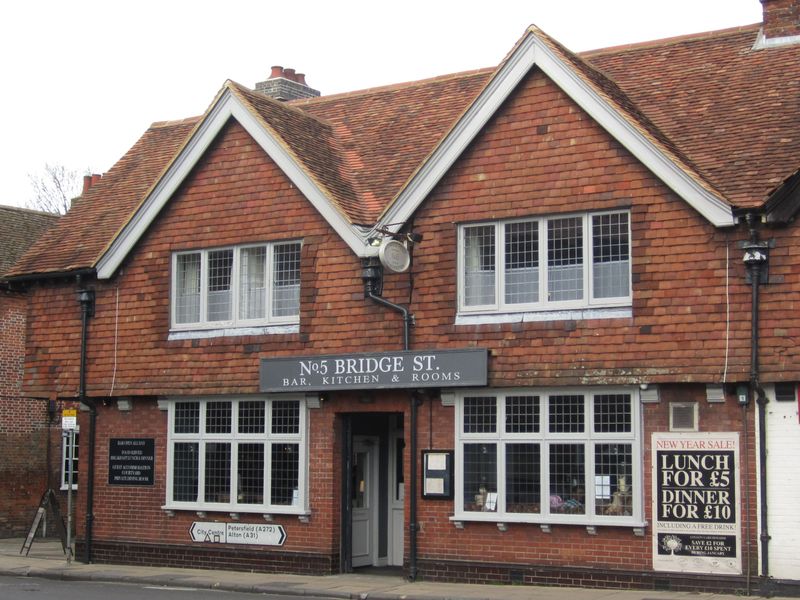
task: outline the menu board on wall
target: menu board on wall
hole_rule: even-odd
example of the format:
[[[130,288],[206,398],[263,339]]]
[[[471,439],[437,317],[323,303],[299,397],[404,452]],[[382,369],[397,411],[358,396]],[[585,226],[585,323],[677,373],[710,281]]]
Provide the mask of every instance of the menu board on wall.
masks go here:
[[[151,438],[126,439],[112,438],[109,442],[109,462],[108,481],[109,485],[144,486],[154,484],[155,461],[155,440]]]
[[[654,520],[653,545],[653,565],[655,570],[700,573],[740,574],[742,570],[741,551],[741,517],[739,493],[739,433],[723,432],[699,433],[652,433],[653,516]]]

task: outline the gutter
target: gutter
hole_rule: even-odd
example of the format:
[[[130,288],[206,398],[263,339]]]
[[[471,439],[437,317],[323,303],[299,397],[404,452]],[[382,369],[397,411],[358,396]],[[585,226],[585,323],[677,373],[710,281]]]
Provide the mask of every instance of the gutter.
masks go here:
[[[95,302],[95,294],[94,290],[82,288],[77,291],[81,312],[81,335],[78,400],[89,408],[90,423],[89,431],[87,480],[87,490],[85,530],[86,543],[85,550],[85,562],[88,564],[92,562],[92,537],[93,529],[94,477],[97,407],[94,401],[88,398],[86,392],[86,360],[88,341],[88,319],[94,316]],[[81,282],[79,276],[78,280],[79,286]]]
[[[766,410],[767,398],[763,388],[760,384],[759,353],[760,340],[759,333],[760,285],[767,282],[768,253],[771,246],[770,241],[761,241],[758,229],[760,214],[750,212],[745,215],[744,219],[749,229],[750,239],[742,244],[744,252],[743,262],[750,277],[751,292],[751,347],[749,393],[750,397],[756,400],[758,412],[759,478],[760,530],[759,537],[761,552],[761,561],[760,570],[762,578],[766,580],[769,576],[769,546],[767,485]]]
[[[83,278],[95,276],[96,272],[94,268],[82,268],[74,270],[59,271],[44,273],[37,273],[17,275],[4,277],[0,279],[0,283],[7,285],[9,287],[16,283],[28,283],[38,281],[62,279],[75,277],[80,282]]]

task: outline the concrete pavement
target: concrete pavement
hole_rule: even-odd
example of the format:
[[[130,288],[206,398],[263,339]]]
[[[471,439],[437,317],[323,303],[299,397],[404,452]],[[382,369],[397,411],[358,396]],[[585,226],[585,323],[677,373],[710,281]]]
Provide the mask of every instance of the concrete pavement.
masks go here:
[[[148,567],[81,563],[76,561],[68,565],[59,541],[36,538],[28,555],[20,554],[24,539],[20,538],[0,539],[0,575],[38,577],[51,579],[97,581],[163,586],[173,586],[234,591],[369,600],[618,600],[741,600],[740,596],[721,594],[700,594],[687,592],[626,591],[530,586],[457,584],[425,582],[410,583],[398,575],[353,574],[318,576],[239,572],[161,567]]]

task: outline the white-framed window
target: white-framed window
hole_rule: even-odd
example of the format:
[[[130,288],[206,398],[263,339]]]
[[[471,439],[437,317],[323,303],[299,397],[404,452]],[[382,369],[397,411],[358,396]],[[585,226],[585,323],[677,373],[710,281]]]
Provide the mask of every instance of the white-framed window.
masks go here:
[[[456,405],[456,445],[455,520],[622,525],[641,526],[643,519],[640,415],[637,391],[629,388],[599,389],[524,389],[497,391],[487,390],[460,393]]]
[[[286,242],[178,252],[172,255],[172,310],[171,321],[173,329],[193,329],[297,323],[299,319],[300,289],[300,241]]]
[[[238,398],[201,398],[169,401],[168,463],[166,508],[234,512],[283,513],[300,514],[306,512],[307,450],[306,412],[305,401],[299,398],[242,397]]]
[[[67,490],[71,479],[73,490],[77,489],[78,485],[79,461],[79,429],[77,426],[74,431],[74,436],[71,443],[68,435],[62,435],[61,472],[61,481],[60,490]],[[70,456],[72,460],[70,464]]]
[[[596,213],[459,225],[459,313],[479,313],[535,311],[624,306],[631,304],[630,224],[628,211]]]

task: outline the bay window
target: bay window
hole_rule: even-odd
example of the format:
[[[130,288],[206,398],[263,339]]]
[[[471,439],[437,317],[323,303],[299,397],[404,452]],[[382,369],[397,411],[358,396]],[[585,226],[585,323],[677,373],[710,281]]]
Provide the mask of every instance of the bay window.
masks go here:
[[[456,520],[482,520],[520,522],[638,525],[642,522],[642,479],[640,461],[640,427],[636,390],[551,390],[544,389],[462,395],[456,404]]]
[[[295,242],[277,243],[175,253],[173,257],[172,298],[172,329],[189,329],[274,324],[297,323],[299,314],[300,270],[300,242]]]
[[[629,214],[625,211],[462,225],[459,229],[459,308],[461,313],[475,313],[552,310],[601,306],[630,305],[630,247]]]
[[[168,473],[166,508],[239,512],[284,513],[302,513],[305,506],[305,467],[307,447],[305,408],[303,399],[265,399],[241,398],[237,399],[197,399],[171,401],[169,407]]]

